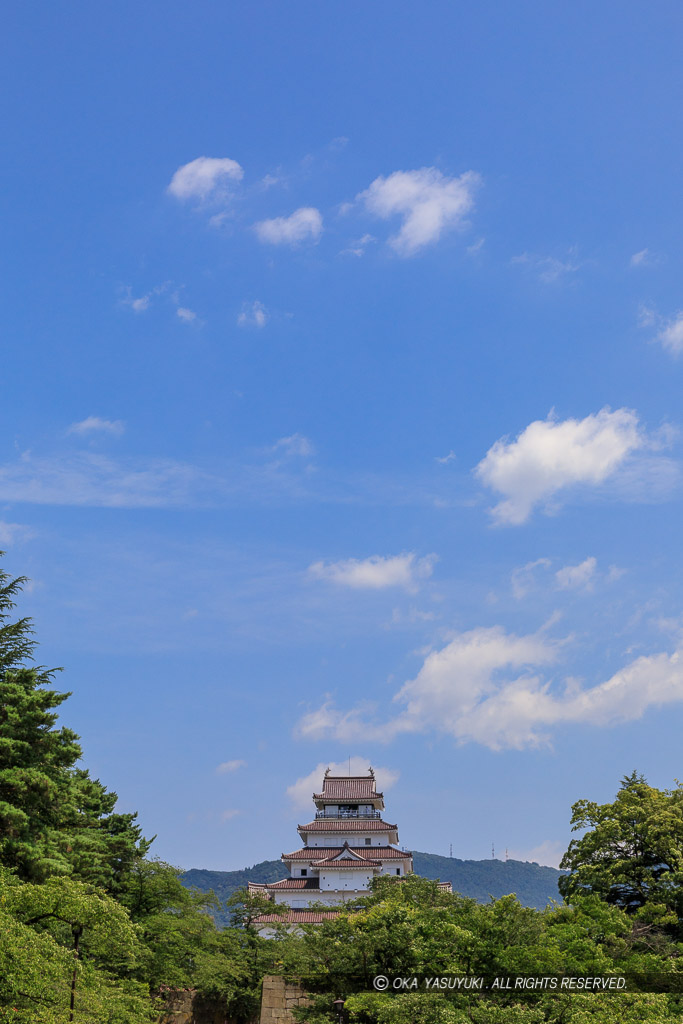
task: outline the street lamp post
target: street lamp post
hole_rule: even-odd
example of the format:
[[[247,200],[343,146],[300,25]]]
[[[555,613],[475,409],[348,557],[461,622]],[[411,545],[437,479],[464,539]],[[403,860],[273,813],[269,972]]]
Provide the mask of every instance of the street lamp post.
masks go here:
[[[338,1024],[343,1024],[343,1010],[345,1003],[344,999],[338,998],[333,1001],[333,1006],[337,1013]]]

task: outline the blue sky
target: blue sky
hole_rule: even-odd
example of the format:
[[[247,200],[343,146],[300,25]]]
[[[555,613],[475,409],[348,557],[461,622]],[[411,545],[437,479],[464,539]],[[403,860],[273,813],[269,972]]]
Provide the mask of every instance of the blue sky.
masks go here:
[[[5,570],[33,578],[21,609],[35,617],[42,662],[66,666],[60,684],[74,692],[63,715],[83,736],[86,763],[141,819],[158,855],[184,867],[237,868],[294,848],[316,772],[329,763],[375,764],[407,847],[477,859],[495,851],[554,864],[567,843],[571,802],[584,796],[606,801],[633,767],[664,788],[678,776],[683,703],[683,586],[681,579],[683,309],[680,200],[681,5],[500,3],[355,4],[257,3],[20,5],[8,13],[4,67],[2,451],[0,455],[0,542]]]

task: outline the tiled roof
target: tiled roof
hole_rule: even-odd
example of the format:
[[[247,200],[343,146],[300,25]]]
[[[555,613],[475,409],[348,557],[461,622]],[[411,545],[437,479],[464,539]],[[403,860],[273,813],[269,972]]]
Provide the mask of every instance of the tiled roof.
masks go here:
[[[373,856],[381,861],[399,859],[412,859],[411,853],[388,846],[364,847],[348,847],[355,853],[362,857],[371,852]],[[339,854],[344,847],[333,848],[329,847],[305,847],[291,853],[282,855],[282,860],[303,860],[312,862],[322,854],[326,855],[326,859]]]
[[[349,776],[341,777],[326,775],[324,779],[322,793],[314,794],[314,800],[321,799],[338,799],[342,801],[351,801],[380,798],[384,795],[376,792],[374,776],[353,777]]]
[[[271,890],[310,889],[319,890],[319,878],[287,878],[277,882],[266,884],[266,889]]]
[[[397,825],[386,823],[378,819],[320,819],[298,827],[298,832],[363,832],[396,831]]]
[[[330,857],[313,862],[313,866],[319,868],[348,869],[350,870],[367,867],[381,867],[380,861],[363,858],[359,859],[347,857],[339,858]]]
[[[267,924],[308,924],[306,923],[317,924],[322,923],[324,920],[333,918],[338,915],[338,911],[312,911],[306,910],[292,909],[282,915],[278,914],[271,914],[261,915],[254,919],[254,924],[260,925]]]

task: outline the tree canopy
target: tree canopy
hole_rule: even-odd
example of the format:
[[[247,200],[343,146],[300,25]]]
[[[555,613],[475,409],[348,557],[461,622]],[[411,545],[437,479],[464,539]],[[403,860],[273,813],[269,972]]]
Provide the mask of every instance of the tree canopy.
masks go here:
[[[607,903],[620,907],[641,922],[655,924],[665,929],[675,938],[683,939],[683,789],[679,783],[674,789],[662,791],[649,786],[644,778],[635,771],[623,779],[615,801],[602,805],[582,799],[573,805],[572,825],[573,831],[586,830],[584,835],[572,841],[561,863],[570,873],[559,882],[562,894],[569,902],[584,893],[594,893]]]

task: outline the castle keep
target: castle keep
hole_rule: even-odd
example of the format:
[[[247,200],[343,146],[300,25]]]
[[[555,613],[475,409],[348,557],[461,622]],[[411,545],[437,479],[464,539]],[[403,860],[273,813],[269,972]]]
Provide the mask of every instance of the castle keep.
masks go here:
[[[412,854],[400,848],[397,826],[383,820],[384,802],[383,793],[377,792],[374,771],[370,768],[366,776],[338,776],[326,771],[320,793],[313,793],[314,819],[297,827],[303,846],[281,857],[288,876],[272,884],[249,883],[249,893],[264,895],[279,904],[286,904],[289,908],[285,915],[263,915],[258,922],[262,934],[271,933],[275,924],[319,923],[327,914],[323,909],[309,910],[311,904],[326,904],[331,907],[360,896],[366,891],[372,878],[382,873],[402,877],[413,870]]]

